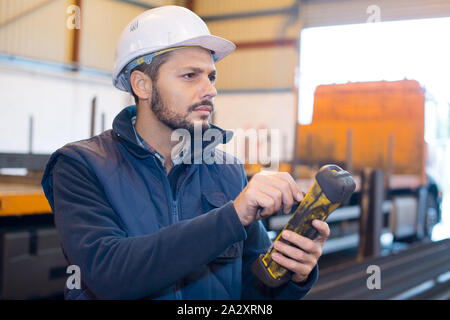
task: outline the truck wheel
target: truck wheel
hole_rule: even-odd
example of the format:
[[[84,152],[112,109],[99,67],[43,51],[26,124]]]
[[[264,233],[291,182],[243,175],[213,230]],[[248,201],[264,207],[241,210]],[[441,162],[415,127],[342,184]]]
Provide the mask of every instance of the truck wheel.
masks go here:
[[[427,198],[426,208],[424,222],[424,234],[425,238],[431,239],[433,229],[438,219],[438,211],[437,202],[435,197],[433,193],[428,193]]]

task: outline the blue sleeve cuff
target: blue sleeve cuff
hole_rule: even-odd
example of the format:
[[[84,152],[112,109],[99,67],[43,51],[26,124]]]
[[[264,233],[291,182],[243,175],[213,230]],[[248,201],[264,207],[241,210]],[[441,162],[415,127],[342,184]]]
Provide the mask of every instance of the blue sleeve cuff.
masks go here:
[[[228,222],[231,228],[230,229],[232,230],[235,241],[242,241],[246,240],[247,236],[247,233],[244,226],[242,224],[235,209],[233,201],[230,201],[222,207],[221,210],[227,217],[226,221]]]
[[[319,273],[318,268],[317,264],[310,273],[308,277],[305,281],[301,283],[297,283],[292,281],[289,282],[283,291],[281,295],[276,298],[279,299],[300,299],[307,295],[311,289],[313,285],[317,282]]]

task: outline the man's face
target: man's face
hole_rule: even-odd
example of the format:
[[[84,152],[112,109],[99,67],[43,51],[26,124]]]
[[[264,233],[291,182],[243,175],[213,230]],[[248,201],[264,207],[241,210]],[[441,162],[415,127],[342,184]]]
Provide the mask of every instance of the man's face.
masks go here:
[[[216,71],[210,52],[204,49],[199,47],[178,49],[172,52],[168,60],[160,67],[157,82],[153,81],[152,100],[151,106],[154,113],[158,119],[170,128],[174,130],[180,128],[186,129],[193,132],[194,126],[194,122],[201,121],[203,129],[208,128],[211,115],[214,109],[213,100],[217,93],[214,84],[216,76]]]

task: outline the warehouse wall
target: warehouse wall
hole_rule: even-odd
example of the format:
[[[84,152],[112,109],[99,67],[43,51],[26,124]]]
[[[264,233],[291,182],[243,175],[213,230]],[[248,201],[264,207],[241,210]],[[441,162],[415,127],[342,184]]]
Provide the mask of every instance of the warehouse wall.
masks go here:
[[[227,58],[217,64],[218,74],[217,87],[220,95],[216,98],[216,124],[226,128],[272,128],[281,130],[290,151],[294,143],[294,126],[296,121],[295,70],[298,65],[298,44],[301,27],[364,22],[368,19],[367,7],[373,3],[368,0],[244,0],[148,0],[130,1],[108,0],[0,0],[0,62],[9,71],[0,73],[1,93],[0,109],[2,113],[0,123],[5,129],[9,118],[21,119],[13,129],[9,125],[7,133],[0,136],[0,151],[26,151],[28,125],[26,119],[32,110],[47,110],[36,115],[35,136],[35,151],[48,151],[65,142],[88,136],[90,100],[96,95],[106,114],[106,127],[110,127],[113,114],[131,100],[112,87],[109,76],[113,66],[116,42],[124,26],[135,16],[151,7],[168,4],[184,5],[192,9],[205,19],[212,33],[237,43],[237,50]],[[450,2],[442,0],[401,0],[397,1],[379,0],[376,4],[380,7],[381,21],[409,18],[432,17],[450,15]],[[73,4],[80,4],[81,14],[80,29],[67,28],[67,23],[72,14],[68,9]],[[31,73],[24,72],[22,65],[10,57],[25,57],[37,60]],[[24,85],[31,86],[36,95],[18,95]],[[50,69],[39,61],[57,62],[58,67]],[[79,39],[77,60],[74,51],[76,35]],[[291,152],[280,151],[289,160]],[[72,73],[71,68],[80,67],[80,72]],[[56,122],[59,130],[47,131],[54,127]],[[19,143],[10,142],[13,136]],[[49,140],[49,136],[58,136]]]
[[[110,73],[112,69],[116,42],[121,31],[131,19],[145,10],[145,8],[111,0],[84,0],[77,2],[73,0],[29,0],[25,1],[9,0],[0,0],[0,129],[0,152],[29,152],[29,118],[33,116],[33,126],[32,151],[36,153],[49,153],[69,142],[87,138],[90,134],[91,108],[92,99],[96,97],[97,104],[96,125],[96,133],[100,133],[103,113],[105,130],[111,128],[114,116],[124,107],[135,102],[130,96],[116,89],[112,85]],[[74,11],[69,10],[70,5],[80,4],[79,57],[80,72],[74,72],[73,40],[76,29],[68,28],[67,24],[72,22]],[[175,1],[164,1],[143,1],[147,6],[170,4],[175,4]]]
[[[112,87],[111,81],[103,76],[78,74],[57,69],[53,70],[48,67],[45,71],[23,61],[14,65],[0,61],[0,80],[1,96],[0,107],[1,111],[0,124],[0,152],[29,152],[29,132],[30,128],[29,119],[33,116],[33,125],[32,152],[37,153],[49,153],[69,142],[87,138],[90,134],[91,105],[92,99],[96,97],[97,104],[96,133],[101,133],[102,119],[101,114],[104,114],[105,129],[111,128],[113,118],[123,107],[131,103],[130,96]]]
[[[287,76],[268,84],[266,77],[261,78],[261,72],[255,72],[256,66],[270,68],[276,63],[281,65],[279,73],[284,75],[287,69],[293,75],[293,69],[297,64],[297,43],[301,28],[305,27],[366,22],[370,15],[367,11],[368,7],[374,4],[372,0],[243,0],[151,0],[129,1],[107,0],[28,0],[24,1],[10,0],[0,0],[0,53],[66,63],[70,63],[73,33],[66,25],[72,14],[68,9],[70,5],[78,3],[81,9],[80,48],[80,63],[84,66],[108,71],[112,70],[116,42],[124,26],[134,17],[149,7],[168,4],[186,5],[190,7],[206,20],[212,33],[218,34],[237,43],[238,48],[231,61],[223,64],[222,76],[218,83],[218,89],[246,89],[250,87],[266,88],[271,86],[287,88],[292,87],[291,77]],[[450,2],[446,0],[378,0],[375,5],[380,7],[380,21],[450,16]],[[248,84],[241,82],[234,84],[236,77],[226,72],[230,65],[249,69]],[[290,40],[281,45],[272,42],[281,40]]]
[[[67,35],[66,22],[66,11],[69,1],[63,0],[52,1],[46,0],[30,0],[26,1],[8,0],[0,0],[0,53],[4,53],[14,56],[23,56],[57,62],[67,62],[67,46],[66,39]]]
[[[109,0],[30,0],[23,1],[12,0],[0,0],[0,53],[16,56],[21,56],[62,63],[71,63],[73,56],[73,43],[74,33],[78,30],[80,37],[79,46],[80,64],[85,67],[111,71],[113,67],[116,44],[120,33],[129,21],[148,8],[163,5],[181,5],[186,2],[182,0],[140,0],[141,6],[137,6],[125,1]],[[75,19],[79,20],[79,29],[68,27]],[[80,15],[72,9],[74,5],[78,6]]]
[[[3,115],[0,124],[6,128],[10,118],[17,119],[17,124],[0,138],[0,151],[28,152],[29,116],[33,115],[35,122],[33,152],[50,152],[67,142],[89,137],[90,102],[94,95],[98,97],[99,108],[98,115],[104,111],[106,118],[106,128],[110,128],[113,115],[131,100],[112,87],[107,73],[111,72],[114,61],[114,53],[117,40],[123,28],[131,19],[151,6],[167,4],[188,5],[188,1],[139,1],[143,5],[137,6],[122,1],[104,0],[76,1],[72,0],[30,1],[27,5],[9,0],[2,0],[2,14],[0,22],[0,35],[3,39],[0,50],[3,55],[0,82],[4,84],[0,106]],[[293,71],[298,59],[296,41],[276,46],[269,43],[276,39],[283,39],[287,29],[293,39],[298,37],[298,28],[286,28],[286,22],[290,18],[285,14],[278,14],[227,20],[214,20],[213,15],[237,14],[251,10],[274,10],[291,7],[294,1],[190,1],[192,9],[205,16],[212,32],[238,43],[238,50],[229,57],[217,65],[219,76],[217,84],[219,95],[216,100],[216,124],[228,128],[281,128],[291,149],[293,141],[293,126],[285,126],[285,120],[295,123],[295,103],[293,99]],[[59,69],[49,71],[46,65],[33,64],[31,74],[20,60],[13,62],[8,59],[12,56],[24,57],[58,63]],[[66,24],[72,17],[72,11],[68,10],[69,5],[80,4],[80,30],[68,29]],[[79,32],[79,61],[81,79],[69,69],[74,66],[73,41],[75,32]],[[17,100],[20,82],[22,86],[31,86],[34,95],[28,94]],[[86,72],[91,70],[100,70],[94,75]],[[27,32],[33,28],[35,32],[30,37]],[[17,44],[11,39],[21,39]],[[245,43],[256,44],[245,47]],[[45,46],[40,45],[46,40]]]
[[[218,90],[249,90],[262,89],[267,90],[292,89],[294,85],[293,81],[295,67],[298,63],[298,55],[297,40],[300,34],[300,27],[298,23],[298,1],[292,0],[285,0],[281,1],[267,0],[257,1],[253,0],[245,1],[196,0],[194,4],[194,10],[205,19],[212,33],[217,34],[236,43],[238,49],[232,55],[217,66],[219,77],[217,81]]]
[[[216,84],[220,94],[216,99],[216,109],[215,122],[220,126],[231,129],[262,129],[262,128],[279,130],[279,147],[280,161],[291,160],[294,143],[294,130],[296,119],[296,104],[294,90],[295,69],[298,64],[298,40],[300,33],[300,27],[298,18],[299,8],[299,1],[291,0],[276,1],[272,0],[225,1],[209,0],[196,0],[192,9],[205,19],[212,33],[219,35],[234,42],[237,46],[237,50],[227,58],[217,64],[218,78]]]
[[[278,146],[279,162],[287,161],[291,159],[294,146],[294,138],[292,134],[294,127],[286,124],[294,121],[296,118],[295,108],[292,107],[295,103],[294,95],[289,92],[269,92],[266,93],[228,94],[218,95],[215,101],[216,108],[215,114],[216,124],[224,128],[234,130],[236,134],[234,139],[242,139],[237,129],[247,130],[252,128],[257,130],[264,129],[278,131],[272,140],[272,147]],[[239,142],[233,140],[229,143],[236,148]],[[257,131],[260,139],[265,143],[261,131]],[[234,155],[240,155],[237,148]],[[232,151],[227,147],[226,152]],[[274,139],[278,136],[278,141]]]
[[[118,39],[125,26],[135,17],[144,11],[145,9],[121,2],[108,0],[97,0],[93,1],[83,1],[82,6],[82,21],[83,25],[81,30],[82,34],[80,44],[81,56],[80,54],[80,64],[87,67],[111,71],[114,65],[114,54]]]
[[[368,10],[369,6],[376,5],[379,9],[380,17],[380,21],[388,21],[412,19],[432,18],[445,17],[450,16],[450,2],[447,0],[379,0],[375,1],[371,0],[307,0],[303,0],[303,10],[301,12],[301,18],[303,27],[310,27],[360,23],[364,23],[374,14],[374,10]]]

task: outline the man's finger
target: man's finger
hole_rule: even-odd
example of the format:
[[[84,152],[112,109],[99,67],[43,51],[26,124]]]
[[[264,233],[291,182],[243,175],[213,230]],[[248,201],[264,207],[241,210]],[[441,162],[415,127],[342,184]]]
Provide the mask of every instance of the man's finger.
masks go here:
[[[289,173],[285,172],[278,172],[280,173],[276,176],[282,179],[288,183],[291,189],[292,194],[293,194],[295,199],[299,202],[303,199],[303,196],[300,189],[297,184],[293,178]]]
[[[304,251],[308,253],[312,254],[316,256],[321,254],[321,250],[319,245],[317,244],[312,240],[306,237],[300,235],[288,230],[284,230],[282,233],[283,240],[284,239],[298,247]]]
[[[250,192],[249,196],[254,199],[256,207],[256,209],[255,218],[260,219],[264,218],[271,215],[273,211],[275,206],[275,202],[274,199],[262,192],[256,189],[252,189]]]
[[[290,174],[286,172],[278,172],[274,173],[263,171],[261,171],[262,175],[269,177],[280,179],[286,182],[288,185],[295,200],[299,202],[303,199],[303,197],[301,191],[296,183]]]
[[[305,264],[289,258],[280,253],[273,253],[272,256],[273,260],[278,263],[278,264],[295,273],[304,277],[308,276],[309,272],[310,274],[311,269],[308,264]]]
[[[281,191],[283,210],[285,214],[290,212],[293,204],[294,204],[294,200],[295,196],[292,193],[289,183],[282,179],[276,176],[276,174],[262,174],[259,178],[261,183],[266,186],[270,186],[276,189]],[[264,191],[262,188],[259,190]]]
[[[323,221],[317,219],[312,222],[313,227],[318,231],[318,237],[319,237],[326,240],[330,235],[330,229],[327,223]]]
[[[281,209],[283,204],[283,192],[278,189],[277,188],[267,184],[263,185],[258,185],[257,187],[260,192],[265,194],[273,199],[275,204],[274,207],[274,211],[277,211]]]
[[[280,241],[275,241],[274,244],[274,248],[285,256],[299,262],[306,263],[311,263],[313,259],[313,257],[302,250],[298,248]]]

